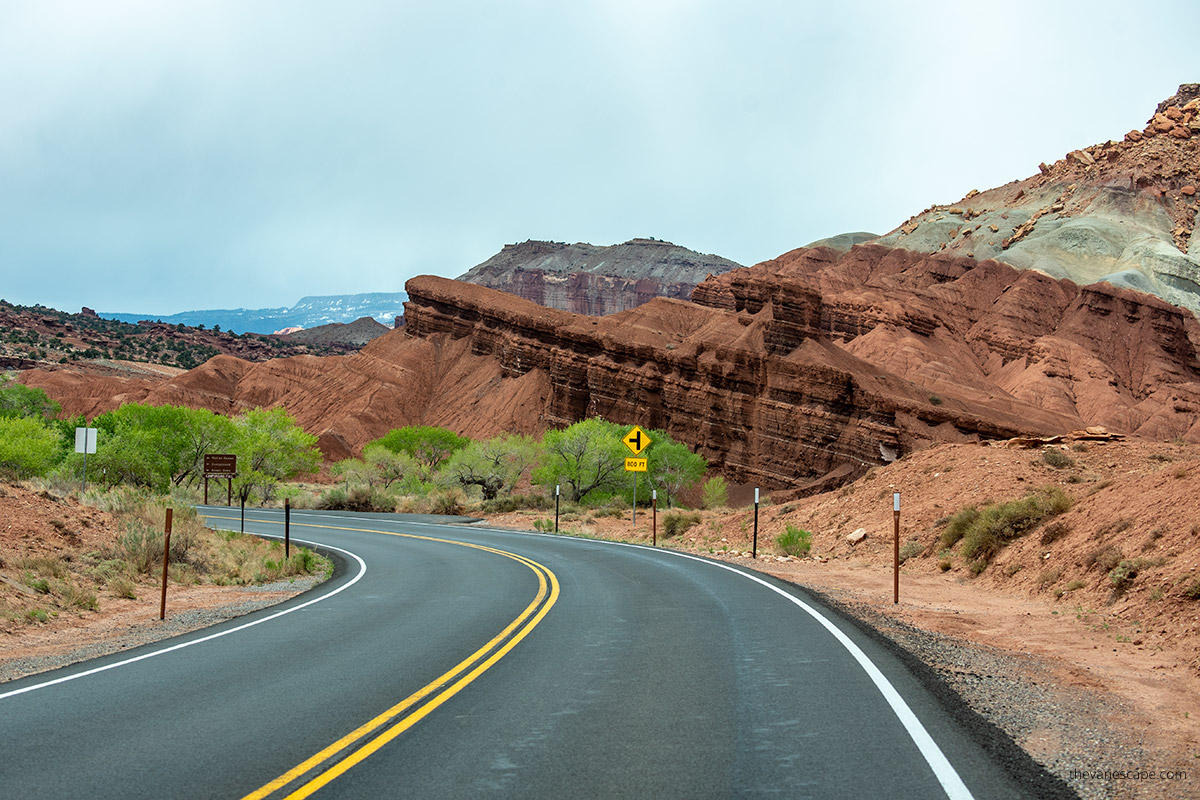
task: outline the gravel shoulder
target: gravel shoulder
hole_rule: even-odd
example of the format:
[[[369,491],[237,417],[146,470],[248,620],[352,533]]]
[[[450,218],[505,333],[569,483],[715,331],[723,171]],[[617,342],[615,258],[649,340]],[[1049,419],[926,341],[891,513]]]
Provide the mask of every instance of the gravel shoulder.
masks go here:
[[[148,596],[137,600],[108,600],[103,614],[91,613],[57,620],[54,626],[33,626],[0,634],[0,683],[163,640],[209,626],[278,604],[314,587],[323,579],[319,576],[306,576],[294,580],[244,587],[195,586],[170,590],[166,620],[159,620],[160,598]]]

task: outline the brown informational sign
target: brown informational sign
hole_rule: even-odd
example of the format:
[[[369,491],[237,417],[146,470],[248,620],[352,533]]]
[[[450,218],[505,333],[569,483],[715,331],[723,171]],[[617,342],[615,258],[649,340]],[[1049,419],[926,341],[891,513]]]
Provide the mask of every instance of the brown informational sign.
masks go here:
[[[236,455],[228,454],[206,454],[204,457],[204,472],[207,477],[228,477],[236,475]]]
[[[210,478],[227,478],[227,505],[231,505],[232,497],[232,478],[236,476],[236,455],[230,454],[204,454],[204,504],[208,505],[208,482]]]

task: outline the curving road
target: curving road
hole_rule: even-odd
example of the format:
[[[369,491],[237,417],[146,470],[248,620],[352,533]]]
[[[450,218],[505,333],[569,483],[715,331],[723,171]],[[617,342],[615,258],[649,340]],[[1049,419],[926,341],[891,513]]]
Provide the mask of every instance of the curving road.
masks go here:
[[[0,685],[0,797],[179,798],[386,797],[641,797],[986,798],[1075,796],[923,675],[914,674],[897,655],[796,587],[716,562],[662,550],[571,538],[405,521],[396,516],[293,511],[291,535],[337,553],[339,568],[332,581],[284,605],[156,645]],[[247,511],[247,531],[281,534],[281,512]],[[238,527],[230,509],[205,507],[214,526]]]

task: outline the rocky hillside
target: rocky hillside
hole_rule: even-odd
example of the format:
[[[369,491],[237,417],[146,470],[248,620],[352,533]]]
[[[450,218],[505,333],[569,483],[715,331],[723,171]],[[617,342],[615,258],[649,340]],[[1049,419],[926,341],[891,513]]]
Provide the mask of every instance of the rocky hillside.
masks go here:
[[[1197,213],[1200,209],[1200,84],[1184,84],[1177,94],[1163,102],[1143,128],[1129,131],[1123,138],[1072,151],[1052,164],[1041,164],[1037,175],[982,192],[973,191],[956,203],[932,206],[876,241],[881,244],[927,253],[942,252],[981,259],[995,258],[1023,269],[1035,269],[1085,285],[1101,280],[1151,293],[1200,313],[1200,237],[1195,236]]]
[[[720,274],[739,267],[736,263],[718,256],[701,254],[657,239],[634,239],[622,244],[610,246],[533,241],[505,246],[501,252],[470,270],[458,279],[507,292],[547,307],[590,315],[605,315],[639,306],[654,297],[689,298],[693,287],[711,274]]]
[[[388,332],[391,328],[380,323],[368,315],[350,323],[331,323],[308,329],[303,329],[283,335],[283,340],[290,343],[301,343],[336,346],[340,345],[358,348]],[[395,319],[402,321],[402,316]]]
[[[259,361],[302,354],[324,355],[351,352],[361,346],[331,341],[313,343],[254,334],[237,335],[223,330],[147,321],[134,324],[104,319],[87,307],[79,314],[66,313],[42,306],[24,307],[0,301],[0,369],[52,368],[59,365],[83,366],[102,372],[113,366],[113,362],[134,362],[190,369],[219,354],[233,355],[249,361]]]

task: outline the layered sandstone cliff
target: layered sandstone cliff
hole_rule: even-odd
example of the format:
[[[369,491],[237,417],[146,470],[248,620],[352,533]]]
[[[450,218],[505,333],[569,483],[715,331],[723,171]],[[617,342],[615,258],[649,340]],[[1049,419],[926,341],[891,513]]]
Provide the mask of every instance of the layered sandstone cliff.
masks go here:
[[[101,411],[118,400],[202,406],[226,414],[255,406],[283,405],[319,442],[329,459],[346,457],[391,428],[415,424],[444,425],[476,438],[509,431],[535,434],[591,416],[662,429],[699,450],[731,478],[770,486],[827,486],[931,442],[1060,433],[1089,425],[1167,439],[1200,436],[1200,373],[1195,346],[1200,330],[1193,315],[1156,298],[1103,284],[1086,287],[999,263],[864,245],[843,254],[830,248],[801,249],[762,264],[711,277],[696,288],[693,302],[661,298],[608,317],[592,317],[555,310],[486,287],[424,275],[407,282],[406,328],[387,332],[354,355],[321,358],[304,356],[254,364],[224,355],[177,377],[95,390],[61,372],[26,372],[23,381],[46,388],[71,413]]]

